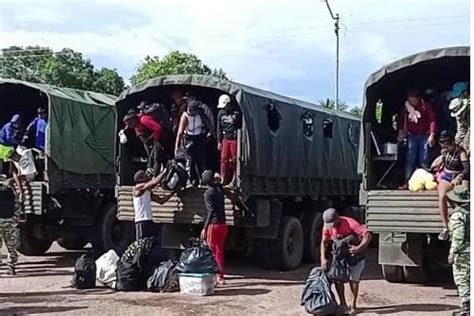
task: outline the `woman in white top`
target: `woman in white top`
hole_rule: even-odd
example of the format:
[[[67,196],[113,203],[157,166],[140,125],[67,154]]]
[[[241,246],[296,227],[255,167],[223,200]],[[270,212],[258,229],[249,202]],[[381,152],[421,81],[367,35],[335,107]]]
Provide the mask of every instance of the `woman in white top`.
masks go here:
[[[206,149],[206,135],[211,132],[209,125],[210,125],[206,116],[202,114],[199,106],[201,102],[194,100],[188,103],[187,109],[181,116],[175,146],[175,156],[176,156],[181,145],[183,146],[189,156],[190,162],[190,178],[192,185],[197,186],[200,182],[200,176],[205,169]]]
[[[151,203],[152,201],[160,204],[164,204],[174,195],[174,191],[162,197],[154,194],[151,190],[161,182],[167,172],[165,168],[157,177],[153,178],[143,170],[137,171],[134,176],[134,180],[136,184],[133,189],[133,202],[135,214],[135,220],[136,240],[147,237],[156,236],[161,240],[161,228],[153,222],[152,210]]]

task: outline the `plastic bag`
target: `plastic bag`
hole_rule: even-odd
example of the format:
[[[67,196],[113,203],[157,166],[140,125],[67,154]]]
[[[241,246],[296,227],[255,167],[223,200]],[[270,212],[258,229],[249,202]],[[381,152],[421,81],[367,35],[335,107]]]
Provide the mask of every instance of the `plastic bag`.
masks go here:
[[[352,256],[349,252],[349,244],[356,244],[358,239],[355,235],[350,235],[340,239],[333,241],[332,254],[331,266],[328,272],[328,278],[333,281],[348,282],[350,278],[350,265],[357,259],[352,257]]]
[[[190,248],[184,250],[181,256],[178,264],[176,268],[179,272],[184,273],[218,273],[218,267],[213,255],[210,249],[207,244],[200,240],[195,240]]]
[[[163,262],[155,268],[153,274],[148,278],[147,283],[147,290],[153,292],[174,292],[179,290],[179,280],[176,269],[176,262],[172,260],[163,261]]]
[[[310,314],[332,314],[336,312],[337,306],[333,292],[331,290],[331,285],[323,269],[319,267],[315,267],[310,272],[306,280],[301,300],[301,305],[305,307],[306,312]]]
[[[117,264],[120,258],[119,257],[114,250],[110,250],[96,260],[95,265],[96,263],[96,278],[99,283],[103,284],[108,287],[115,288],[117,279]]]

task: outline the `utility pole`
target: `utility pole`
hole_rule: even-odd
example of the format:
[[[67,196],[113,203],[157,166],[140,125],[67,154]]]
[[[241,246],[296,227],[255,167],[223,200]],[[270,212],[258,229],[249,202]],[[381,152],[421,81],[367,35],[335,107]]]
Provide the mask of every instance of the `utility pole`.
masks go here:
[[[334,23],[335,29],[334,29],[336,36],[336,60],[335,87],[335,109],[339,111],[339,106],[338,102],[339,96],[339,35],[340,25],[339,27],[340,17],[338,13],[334,15],[330,6],[328,0],[321,0],[321,1],[326,3],[327,7],[332,19],[335,21],[335,25]]]

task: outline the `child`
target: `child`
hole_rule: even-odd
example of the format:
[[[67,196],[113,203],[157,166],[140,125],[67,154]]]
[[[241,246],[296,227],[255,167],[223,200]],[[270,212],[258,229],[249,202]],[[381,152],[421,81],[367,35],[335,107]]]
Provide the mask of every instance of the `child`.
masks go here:
[[[0,175],[0,256],[3,243],[5,243],[8,253],[7,268],[7,275],[16,275],[15,265],[18,260],[18,255],[16,249],[19,233],[17,226],[18,213],[19,209],[16,199],[14,191],[12,188],[6,185],[6,178],[4,175]]]
[[[470,194],[468,190],[465,186],[456,186],[453,190],[447,193],[448,200],[453,205],[454,209],[449,218],[449,230],[451,233],[451,244],[448,258],[448,262],[453,265],[453,276],[462,303],[462,307],[460,311],[460,315],[469,315],[470,311],[470,224]]]

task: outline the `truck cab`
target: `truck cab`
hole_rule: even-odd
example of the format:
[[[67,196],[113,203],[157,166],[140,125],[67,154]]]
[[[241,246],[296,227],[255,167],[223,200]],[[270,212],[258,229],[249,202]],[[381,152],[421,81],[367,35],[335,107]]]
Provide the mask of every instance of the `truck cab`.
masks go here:
[[[364,95],[364,104],[358,168],[363,177],[360,195],[361,205],[365,206],[368,230],[379,235],[379,260],[386,280],[393,282],[416,282],[424,280],[428,270],[438,268],[446,263],[448,243],[439,241],[437,237],[443,227],[438,210],[438,194],[436,190],[414,192],[398,189],[404,182],[404,171],[406,146],[397,143],[397,118],[404,106],[408,89],[415,87],[426,92],[424,98],[431,103],[439,119],[449,120],[451,117],[441,117],[441,107],[447,107],[449,101],[442,98],[443,92],[450,91],[454,83],[460,81],[470,81],[470,47],[449,47],[418,53],[398,60],[383,67],[372,74],[366,81]],[[436,146],[430,150],[432,159],[439,155],[440,149]],[[437,136],[442,132],[438,130]]]

